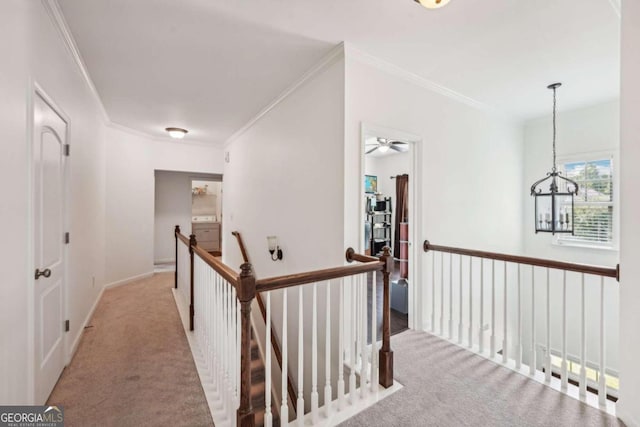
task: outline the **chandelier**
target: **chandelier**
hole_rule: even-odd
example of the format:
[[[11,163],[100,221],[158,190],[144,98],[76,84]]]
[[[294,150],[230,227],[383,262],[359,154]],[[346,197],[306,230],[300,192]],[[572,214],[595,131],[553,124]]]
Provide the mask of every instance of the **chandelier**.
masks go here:
[[[449,3],[449,0],[415,0],[415,2],[420,3],[423,7],[431,9],[434,9],[442,7]]]
[[[566,177],[562,176],[562,172],[557,170],[556,161],[556,91],[561,85],[561,83],[553,83],[546,88],[553,90],[553,165],[551,170],[546,177],[535,182],[531,187],[531,194],[535,199],[535,232],[566,233],[574,234],[574,201],[573,197],[578,194],[579,185],[576,182]],[[547,183],[549,184],[547,193],[540,187],[544,187]]]

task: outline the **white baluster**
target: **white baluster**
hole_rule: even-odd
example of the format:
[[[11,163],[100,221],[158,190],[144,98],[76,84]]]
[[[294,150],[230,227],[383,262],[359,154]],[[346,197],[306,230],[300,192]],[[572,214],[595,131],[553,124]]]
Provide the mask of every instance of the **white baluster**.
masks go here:
[[[376,271],[372,271],[372,292],[371,319],[371,389],[373,393],[377,393],[378,387],[378,363],[377,359],[378,355],[377,348],[377,276]]]
[[[344,329],[343,324],[346,328],[344,321],[344,296],[346,289],[346,280],[340,278],[339,289],[339,305],[338,312],[339,316],[338,339],[338,380],[337,384],[338,390],[338,410],[343,410],[345,403],[344,393],[345,389],[344,372],[345,359],[344,344]]]
[[[470,255],[469,260],[469,316],[468,339],[468,347],[472,349],[473,343],[473,293],[472,280],[473,274],[472,267],[473,261],[472,263],[472,258]]]
[[[449,318],[449,339],[453,339],[453,282],[452,284],[453,274],[452,272],[453,268],[453,254],[450,253],[449,260]]]
[[[318,353],[317,337],[317,283],[312,283],[312,378],[311,401],[312,422],[314,425],[318,423],[319,418],[318,413],[319,399],[317,387],[317,351]]]
[[[272,427],[271,395],[271,380],[272,382],[271,374],[272,370],[271,361],[271,353],[272,349],[271,338],[271,292],[266,292],[266,320],[265,324],[266,330],[265,344],[266,342],[265,369],[265,416],[264,421],[265,427]]]
[[[462,270],[462,256],[460,255],[458,256],[459,262],[459,309],[458,332],[458,344],[462,344],[463,338],[463,282],[462,275],[463,277]]]
[[[356,366],[356,340],[357,336],[356,331],[356,311],[357,306],[356,301],[356,292],[357,276],[351,276],[349,291],[350,291],[351,308],[349,311],[350,335],[349,342],[350,364],[349,387],[349,403],[354,405],[355,401],[356,378],[355,374]]]
[[[545,381],[550,383],[551,377],[551,349],[550,345],[551,341],[551,330],[550,307],[550,303],[551,299],[550,294],[550,273],[549,268],[546,268],[546,344],[545,367]]]
[[[531,335],[531,341],[529,371],[530,375],[534,375],[537,366],[536,359],[536,326],[535,303],[535,268],[533,265],[531,268]]]
[[[435,299],[436,301],[435,292],[435,286],[436,288],[435,280],[436,274],[435,276],[436,260],[436,252],[432,250],[432,257],[431,255],[432,263],[432,268],[431,270],[432,274],[431,287],[432,293],[431,306],[431,332],[435,333]]]
[[[298,295],[298,375],[297,380],[298,384],[297,407],[297,422],[299,426],[303,426],[304,422],[304,393],[303,395],[304,387],[304,351],[303,332],[304,328],[303,307],[303,287],[300,285]]]
[[[604,277],[601,275],[600,286],[600,324],[599,359],[598,390],[598,401],[600,406],[604,407],[606,404],[606,393],[607,395],[606,376],[605,351],[605,306]]]
[[[479,297],[480,305],[479,314],[480,320],[478,336],[479,334],[479,352],[482,353],[484,352],[484,259],[480,257],[480,293]]]
[[[288,390],[287,386],[288,382],[288,334],[287,330],[288,318],[288,287],[282,290],[283,294],[282,319],[283,324],[282,329],[282,359],[281,392],[282,400],[281,398],[280,421],[282,425],[287,425],[289,420],[288,409]],[[304,409],[299,407],[299,411]]]
[[[331,303],[331,282],[327,280],[326,293],[326,310],[325,317],[326,321],[325,328],[325,380],[326,378],[324,393],[324,400],[325,414],[327,418],[331,415],[332,387],[331,389]],[[338,359],[339,363],[338,366],[342,366],[340,355]],[[338,328],[342,328],[342,323]]]
[[[222,323],[222,336],[221,345],[222,361],[223,395],[223,405],[225,410],[229,410],[228,394],[228,377],[227,366],[228,362],[227,343],[227,338],[228,326],[227,322],[228,300],[228,287],[223,285],[222,316],[223,314]]]
[[[585,277],[584,273],[581,273],[581,330],[580,353],[580,364],[581,366],[580,373],[579,394],[581,398],[586,397],[586,388],[587,384],[586,371],[586,325],[585,288]]]
[[[237,391],[236,406],[236,410],[240,404],[241,380],[241,321],[238,321],[238,317],[241,313],[241,305],[240,301],[236,299],[236,387]]]
[[[521,300],[521,264],[517,264],[517,315],[516,326],[517,332],[516,351],[516,355],[515,366],[518,371],[521,367],[522,357],[522,323]]]
[[[440,271],[440,328],[440,335],[443,336],[444,334],[444,253],[441,253],[440,260],[441,260]]]
[[[503,306],[503,331],[502,354],[502,362],[507,364],[508,358],[508,295],[507,269],[507,263],[505,260],[504,264],[503,283],[504,283]]]
[[[563,270],[563,286],[562,290],[563,294],[562,299],[562,351],[561,374],[561,389],[566,391],[568,384],[568,372],[566,335],[567,329],[566,297],[566,270]]]
[[[361,299],[359,300],[361,309],[360,310],[360,317],[361,351],[360,358],[361,362],[360,373],[361,373],[360,380],[360,388],[361,396],[364,400],[368,392],[370,385],[366,383],[369,379],[368,375],[367,346],[367,273],[361,274]]]
[[[495,295],[495,260],[492,260],[491,265],[491,278],[492,282],[491,295],[491,325],[490,348],[490,357],[494,358],[496,354],[496,338],[495,334],[496,324],[495,320],[496,316],[495,308],[496,304]]]

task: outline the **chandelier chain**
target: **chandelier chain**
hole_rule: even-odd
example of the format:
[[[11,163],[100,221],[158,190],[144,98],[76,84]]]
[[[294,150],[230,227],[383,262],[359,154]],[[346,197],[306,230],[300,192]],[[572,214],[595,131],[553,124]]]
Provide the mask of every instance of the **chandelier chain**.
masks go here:
[[[553,91],[553,163],[552,172],[556,173],[556,89],[554,86]]]

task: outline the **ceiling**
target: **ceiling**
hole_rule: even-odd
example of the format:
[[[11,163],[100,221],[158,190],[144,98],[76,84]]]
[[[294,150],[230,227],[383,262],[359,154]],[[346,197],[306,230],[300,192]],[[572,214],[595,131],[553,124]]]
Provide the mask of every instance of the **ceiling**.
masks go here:
[[[412,0],[326,0],[313,2],[294,0],[135,0],[58,0],[84,61],[112,122],[160,137],[167,126],[189,128],[188,138],[222,143],[343,40],[354,47],[497,110],[517,120],[526,120],[550,113],[551,97],[546,85],[557,80],[564,83],[558,94],[560,112],[617,98],[619,91],[619,20],[617,0],[568,0],[544,2],[501,0],[455,0],[440,10],[426,10]]]

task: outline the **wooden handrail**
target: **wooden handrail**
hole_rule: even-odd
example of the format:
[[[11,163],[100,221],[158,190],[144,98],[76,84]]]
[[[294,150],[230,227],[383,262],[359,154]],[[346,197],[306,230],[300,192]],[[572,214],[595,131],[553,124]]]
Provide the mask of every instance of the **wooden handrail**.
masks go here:
[[[241,235],[238,231],[233,231],[231,234],[236,237],[241,253],[243,258],[243,262],[248,263],[249,263],[249,260],[247,252],[243,241]]]
[[[337,278],[350,276],[362,273],[376,271],[382,271],[384,264],[382,261],[378,260],[360,264],[325,269],[270,278],[257,280],[256,283],[257,291],[262,292],[317,282],[329,280]]]
[[[238,273],[234,270],[213,256],[208,252],[199,246],[195,246],[194,251],[202,260],[212,268],[233,286],[237,288],[238,280]]]
[[[482,258],[535,266],[576,272],[614,278],[619,281],[619,264],[615,267],[609,267],[567,262],[550,260],[537,258],[497,253],[482,251],[465,249],[431,244],[427,239],[423,244],[423,249],[426,253],[431,250],[473,257]]]
[[[179,228],[176,233],[177,238],[182,241],[185,245],[189,246],[190,245],[190,241],[189,238],[181,234]]]
[[[197,241],[196,244],[193,248],[194,253],[198,255],[203,261],[218,273],[233,286],[236,287],[239,279],[239,273],[234,270],[209,253],[209,252],[197,245]],[[177,230],[176,237],[183,242],[189,247],[191,248],[190,239],[186,237]]]

